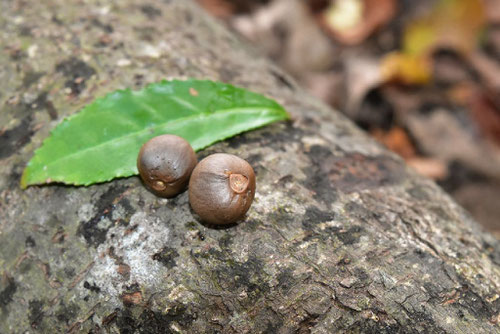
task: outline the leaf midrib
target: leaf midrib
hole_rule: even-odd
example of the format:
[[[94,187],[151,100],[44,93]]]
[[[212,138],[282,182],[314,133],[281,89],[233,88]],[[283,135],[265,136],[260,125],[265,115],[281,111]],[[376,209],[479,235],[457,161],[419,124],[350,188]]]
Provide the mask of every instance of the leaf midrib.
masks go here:
[[[243,112],[247,112],[249,110],[259,109],[263,109],[271,111],[280,111],[282,108],[275,108],[265,107],[254,106],[250,107],[222,109],[215,112],[203,112],[190,116],[184,117],[174,120],[163,123],[150,127],[145,128],[139,131],[127,133],[126,135],[115,137],[100,143],[94,146],[91,146],[62,157],[54,160],[49,164],[45,164],[44,166],[49,166],[54,165],[63,161],[67,160],[72,157],[94,149],[99,147],[104,146],[115,141],[119,141],[128,137],[138,136],[142,133],[147,132],[152,130],[150,129],[156,129],[163,126],[168,123],[174,124],[178,122],[182,122],[187,120],[199,118],[206,115],[210,115],[228,113],[239,110]]]

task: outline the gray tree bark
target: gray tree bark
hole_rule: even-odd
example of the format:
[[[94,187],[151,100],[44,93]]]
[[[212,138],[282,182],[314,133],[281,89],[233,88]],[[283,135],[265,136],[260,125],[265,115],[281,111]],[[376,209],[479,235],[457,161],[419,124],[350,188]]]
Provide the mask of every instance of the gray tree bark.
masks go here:
[[[59,0],[28,1],[2,1],[0,94],[2,109],[0,113],[0,333],[9,333],[383,333],[500,333],[500,244],[482,229],[434,183],[417,175],[398,158],[379,146],[342,116],[306,94],[284,74],[188,0],[147,2],[124,0],[110,3],[94,0],[69,1]],[[89,187],[48,186],[19,189],[19,175],[37,147],[61,119],[78,111],[86,103],[113,90],[128,87],[138,88],[161,79],[183,77],[206,78],[230,82],[267,95],[283,103],[293,116],[293,122],[276,124],[221,142],[199,153],[199,158],[214,152],[234,153],[250,161],[257,174],[257,197],[244,222],[226,229],[214,229],[200,224],[190,210],[186,193],[171,200],[159,199],[147,191],[136,176]]]

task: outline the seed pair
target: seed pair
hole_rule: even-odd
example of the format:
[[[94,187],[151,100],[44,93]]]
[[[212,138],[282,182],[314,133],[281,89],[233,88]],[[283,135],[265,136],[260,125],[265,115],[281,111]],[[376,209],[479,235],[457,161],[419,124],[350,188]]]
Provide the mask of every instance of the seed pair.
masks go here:
[[[189,199],[191,207],[203,221],[213,224],[230,224],[242,219],[253,201],[255,190],[255,176],[252,167],[244,160],[234,155],[219,153],[208,156],[198,163],[195,153],[189,143],[181,137],[167,134],[152,138],[142,146],[137,159],[137,166],[141,177],[144,183],[152,192],[161,197],[173,197],[183,191],[189,183]]]

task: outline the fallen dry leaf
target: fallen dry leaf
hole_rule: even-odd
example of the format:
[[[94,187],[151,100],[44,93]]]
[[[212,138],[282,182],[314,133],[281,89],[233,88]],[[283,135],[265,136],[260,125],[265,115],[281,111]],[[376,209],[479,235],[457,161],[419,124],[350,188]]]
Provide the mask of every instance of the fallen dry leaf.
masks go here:
[[[445,179],[448,175],[448,168],[446,163],[440,160],[433,158],[415,157],[405,161],[409,164],[408,165],[415,169],[418,173],[422,175],[430,178],[434,180],[441,180]]]
[[[481,0],[441,0],[436,4],[431,13],[415,20],[406,26],[404,33],[402,50],[385,56],[381,65],[384,78],[388,81],[397,80],[407,84],[426,84],[431,78],[432,69],[431,57],[432,53],[439,48],[449,48],[465,54],[471,53],[477,47],[478,39],[486,23],[484,5]]]
[[[467,55],[468,62],[472,65],[479,75],[482,82],[486,88],[492,92],[497,96],[500,96],[500,66],[498,62],[491,58],[486,56],[480,52],[472,52]]]
[[[473,96],[469,103],[470,103],[470,108],[472,115],[484,134],[498,145],[500,146],[500,109],[493,102],[489,97],[484,94],[478,93],[477,95]]]
[[[223,19],[227,19],[233,15],[238,14],[247,13],[251,12],[268,1],[263,0],[259,1],[253,0],[240,0],[236,1],[232,0],[196,0],[202,7],[213,15]]]
[[[432,70],[430,58],[426,56],[409,54],[400,52],[393,52],[384,56],[380,64],[380,69],[382,80],[386,82],[396,82],[408,85],[416,84],[419,85],[428,83],[432,76]]]
[[[458,85],[449,91],[449,98],[457,104],[467,107],[470,112],[472,118],[479,127],[482,134],[493,142],[500,146],[500,99],[497,94],[491,93],[487,90],[483,90],[482,87],[477,84],[471,82]]]
[[[416,154],[415,149],[412,143],[410,138],[404,129],[397,127],[393,127],[388,131],[384,131],[380,129],[376,129],[371,132],[371,135],[388,148],[392,151],[398,154],[406,160],[414,158]]]
[[[211,14],[217,17],[225,19],[233,15],[235,10],[233,5],[229,1],[225,0],[196,0],[200,5]]]
[[[338,0],[331,2],[330,6],[319,15],[319,20],[324,29],[332,35],[336,39],[344,44],[351,45],[359,44],[363,41],[379,28],[388,22],[393,18],[396,11],[397,4],[396,0]]]
[[[379,62],[375,59],[354,53],[351,55],[346,56],[345,65],[345,84],[346,88],[344,93],[346,102],[344,108],[347,113],[353,115],[360,107],[363,100],[366,96],[368,92],[378,86],[383,82],[381,72],[381,68]]]
[[[335,49],[330,40],[321,30],[303,0],[275,0],[257,10],[253,14],[236,16],[231,22],[232,26],[240,33],[252,41],[258,43],[261,48],[265,50],[270,57],[276,60],[293,75],[299,77],[303,74],[311,71],[318,72],[330,68],[335,58]]]
[[[406,27],[403,39],[403,51],[410,54],[417,55],[423,55],[428,54],[433,51],[436,47],[449,48],[464,52],[469,52],[476,49],[479,35],[486,23],[485,18],[484,5],[482,0],[441,0],[435,6],[433,10],[429,15],[416,20],[411,23]]]
[[[489,22],[496,24],[500,23],[500,1],[496,0],[483,0],[485,4],[486,11],[486,15]]]
[[[424,115],[414,113],[407,115],[406,125],[412,136],[418,144],[421,151],[428,156],[436,157],[440,160],[447,162],[457,161],[462,163],[469,168],[480,173],[500,181],[500,149],[489,142],[484,140],[470,129],[451,112],[441,108],[437,108]]]

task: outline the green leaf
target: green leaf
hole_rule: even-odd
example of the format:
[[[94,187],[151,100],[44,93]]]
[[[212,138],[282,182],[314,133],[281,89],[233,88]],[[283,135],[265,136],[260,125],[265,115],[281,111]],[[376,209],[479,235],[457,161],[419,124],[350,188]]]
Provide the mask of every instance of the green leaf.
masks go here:
[[[167,133],[181,136],[190,142],[194,150],[200,150],[216,142],[246,131],[277,121],[290,118],[284,109],[276,102],[261,95],[225,83],[201,80],[191,80],[183,81],[173,80],[152,84],[140,91],[124,90],[116,91],[87,105],[78,113],[62,121],[45,140],[25,169],[20,183],[23,188],[30,185],[57,182],[75,185],[88,185],[137,174],[136,159],[141,146],[152,137]]]

